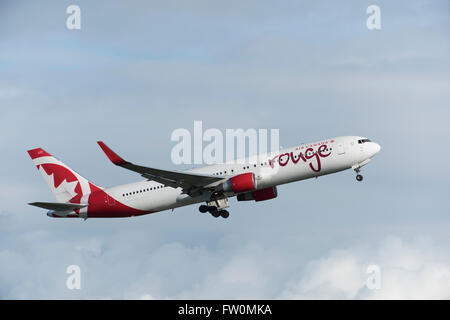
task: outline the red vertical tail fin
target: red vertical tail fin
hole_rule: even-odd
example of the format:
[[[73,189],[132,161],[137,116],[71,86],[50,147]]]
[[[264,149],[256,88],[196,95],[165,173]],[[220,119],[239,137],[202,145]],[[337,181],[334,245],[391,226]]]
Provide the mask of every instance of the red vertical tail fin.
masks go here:
[[[90,194],[93,188],[98,188],[76,172],[41,148],[38,148],[27,151],[34,163],[55,196],[58,202],[65,203],[69,202],[72,203],[80,203],[84,202],[83,196]]]

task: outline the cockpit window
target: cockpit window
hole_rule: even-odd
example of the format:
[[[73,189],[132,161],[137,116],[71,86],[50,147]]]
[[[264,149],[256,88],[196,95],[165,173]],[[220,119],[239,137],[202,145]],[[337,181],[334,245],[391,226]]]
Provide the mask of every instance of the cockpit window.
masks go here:
[[[362,140],[358,140],[359,145],[360,144],[368,142],[372,142],[371,141],[370,139],[360,139]]]

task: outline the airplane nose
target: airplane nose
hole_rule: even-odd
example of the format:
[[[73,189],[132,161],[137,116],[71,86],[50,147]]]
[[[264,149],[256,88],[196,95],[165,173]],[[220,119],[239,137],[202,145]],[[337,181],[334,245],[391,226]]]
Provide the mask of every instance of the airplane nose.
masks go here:
[[[375,153],[377,153],[381,150],[381,146],[379,144],[375,143]]]
[[[373,142],[370,147],[369,151],[370,155],[370,157],[372,157],[378,153],[381,149],[381,146],[378,144]]]

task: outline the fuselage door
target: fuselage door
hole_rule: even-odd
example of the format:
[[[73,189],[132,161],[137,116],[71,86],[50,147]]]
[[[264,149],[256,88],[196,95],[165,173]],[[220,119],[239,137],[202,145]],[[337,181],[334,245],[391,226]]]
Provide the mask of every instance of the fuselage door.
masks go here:
[[[338,156],[339,155],[345,154],[344,144],[343,143],[339,143],[337,147],[338,152]]]

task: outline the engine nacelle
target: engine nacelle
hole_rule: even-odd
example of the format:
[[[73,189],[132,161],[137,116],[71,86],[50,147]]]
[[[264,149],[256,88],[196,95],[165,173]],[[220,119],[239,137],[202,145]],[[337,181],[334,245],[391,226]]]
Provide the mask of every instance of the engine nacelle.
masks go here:
[[[277,188],[275,187],[269,187],[271,188],[267,188],[250,192],[244,193],[237,196],[237,200],[240,201],[248,201],[253,200],[257,202],[259,201],[263,201],[275,198],[277,197]]]
[[[233,192],[237,194],[238,193],[247,192],[253,190],[255,190],[257,186],[255,177],[253,173],[245,173],[233,177],[231,178],[222,185],[222,190],[226,192]]]

